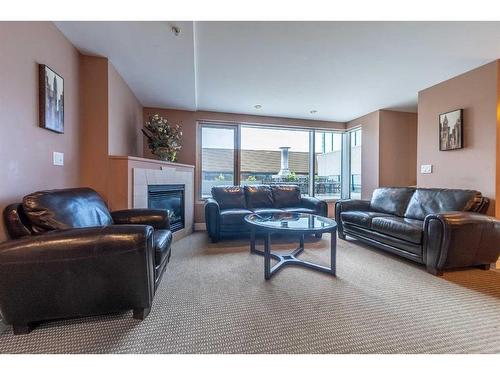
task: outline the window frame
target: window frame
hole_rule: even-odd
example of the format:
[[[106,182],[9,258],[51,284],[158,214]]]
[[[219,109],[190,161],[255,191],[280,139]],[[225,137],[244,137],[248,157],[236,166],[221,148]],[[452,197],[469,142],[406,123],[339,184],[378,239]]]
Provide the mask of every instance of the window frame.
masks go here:
[[[196,170],[197,168],[196,177],[197,181],[196,185],[196,201],[202,202],[211,196],[203,196],[203,187],[202,154],[203,144],[202,133],[203,128],[211,128],[232,130],[234,133],[234,141],[233,174],[233,179],[234,185],[240,185],[240,176],[239,172],[240,168],[240,157],[241,153],[240,146],[240,124],[209,121],[197,121],[196,142],[197,143],[196,150]]]
[[[361,128],[355,128],[347,130],[326,128],[316,128],[274,124],[230,122],[209,120],[198,120],[196,123],[196,172],[195,176],[196,180],[196,200],[202,204],[209,196],[202,196],[203,173],[202,168],[202,150],[203,146],[202,133],[202,129],[206,127],[213,128],[232,129],[234,132],[234,163],[233,167],[234,179],[234,185],[240,185],[241,179],[241,127],[251,127],[255,128],[300,131],[308,132],[309,138],[309,189],[311,198],[315,196],[315,183],[314,173],[316,165],[315,154],[315,140],[316,132],[325,132],[338,133],[342,135],[341,166],[341,194],[340,199],[346,199],[346,194],[350,196],[350,174],[346,174],[348,178],[344,178],[344,164],[350,165],[350,134],[351,130],[357,130]],[[325,201],[335,201],[339,198],[326,198]],[[349,186],[345,187],[346,182]]]

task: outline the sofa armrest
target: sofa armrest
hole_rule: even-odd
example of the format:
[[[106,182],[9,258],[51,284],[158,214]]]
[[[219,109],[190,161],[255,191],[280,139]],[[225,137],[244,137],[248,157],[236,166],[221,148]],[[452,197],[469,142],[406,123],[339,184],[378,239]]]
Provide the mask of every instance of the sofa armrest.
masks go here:
[[[125,209],[127,210],[112,211],[111,215],[115,224],[149,225],[156,229],[170,229],[170,223],[169,218],[168,211],[163,209]]]
[[[340,200],[335,203],[335,219],[337,223],[337,232],[340,238],[345,239],[345,235],[343,229],[343,224],[341,218],[341,213],[349,211],[366,211],[370,210],[370,200],[348,199],[346,200]]]
[[[4,320],[8,323],[25,323],[37,320],[53,319],[74,315],[78,313],[92,314],[115,311],[118,305],[124,308],[147,308],[151,306],[154,294],[154,270],[153,227],[138,225],[113,225],[111,226],[61,230],[0,243],[0,303]]]
[[[423,257],[429,271],[435,273],[447,268],[452,268],[487,264],[496,262],[500,254],[500,221],[492,217],[476,213],[459,211],[427,215],[424,221],[424,250]]]
[[[301,200],[301,205],[306,208],[314,210],[316,214],[322,216],[327,217],[328,213],[328,206],[326,202],[317,198],[313,197],[302,197]]]
[[[205,220],[207,231],[209,236],[214,242],[219,239],[220,229],[220,207],[218,203],[215,199],[211,198],[207,198],[205,204]]]

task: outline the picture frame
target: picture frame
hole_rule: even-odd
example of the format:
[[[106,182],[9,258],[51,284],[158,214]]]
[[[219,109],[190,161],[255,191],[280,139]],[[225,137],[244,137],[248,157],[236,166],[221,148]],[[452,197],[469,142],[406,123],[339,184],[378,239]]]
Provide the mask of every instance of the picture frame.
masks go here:
[[[463,138],[463,109],[459,109],[451,111],[439,115],[439,151],[447,151],[461,149],[464,147]]]
[[[42,64],[39,64],[39,127],[61,134],[64,133],[64,79],[57,73],[46,65]]]

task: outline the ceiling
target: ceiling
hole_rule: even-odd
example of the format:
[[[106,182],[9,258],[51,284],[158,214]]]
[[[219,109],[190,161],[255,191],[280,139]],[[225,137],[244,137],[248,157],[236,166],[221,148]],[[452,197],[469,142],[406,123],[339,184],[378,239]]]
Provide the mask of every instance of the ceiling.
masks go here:
[[[500,22],[166,22],[56,22],[56,25],[77,48],[84,53],[108,57],[144,106],[239,113],[345,122],[378,109],[416,111],[417,95],[418,91],[489,62],[500,57]],[[171,30],[172,25],[179,27],[181,31],[177,37]],[[254,105],[261,105],[262,109],[255,109]]]

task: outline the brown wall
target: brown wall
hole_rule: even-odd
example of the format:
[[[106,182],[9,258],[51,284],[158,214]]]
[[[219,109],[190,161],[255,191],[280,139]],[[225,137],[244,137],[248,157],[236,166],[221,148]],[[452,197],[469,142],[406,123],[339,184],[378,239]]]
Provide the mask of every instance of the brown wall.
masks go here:
[[[79,53],[51,22],[0,22],[0,29],[0,147],[0,211],[9,203],[18,201],[26,194],[37,190],[78,186],[80,170],[79,117]],[[65,134],[59,134],[40,128],[38,118],[38,63],[46,64],[64,78],[65,102]],[[64,166],[52,166],[53,151],[64,152]],[[0,222],[0,241],[6,238],[3,222]]]
[[[110,178],[109,163],[109,155],[142,156],[142,138],[139,134],[142,123],[142,106],[120,75],[106,58],[91,56],[82,56],[80,61],[81,65],[80,71],[82,106],[81,114],[82,130],[82,184],[91,187],[99,192],[105,199],[109,199]]]
[[[433,174],[418,174],[417,186],[426,187],[466,188],[479,190],[492,200],[490,207],[489,214],[494,215],[496,188],[495,183],[497,164],[497,143],[498,73],[499,63],[496,61],[419,92],[418,97],[418,165],[427,164],[433,164]],[[438,115],[452,110],[464,108],[464,149],[448,151],[439,151],[438,134]]]
[[[417,157],[417,114],[413,113],[382,110],[380,111],[379,150],[380,163],[379,176],[379,180],[380,186],[411,186],[416,185]]]
[[[142,118],[143,114],[142,105],[120,75],[109,61],[108,66],[108,135],[109,155],[143,156],[143,150],[142,135],[140,130],[142,126]]]
[[[237,114],[200,111],[188,111],[154,108],[144,108],[144,121],[146,121],[149,115],[157,113],[166,118],[173,123],[177,123],[181,124],[183,133],[182,148],[178,156],[178,162],[192,165],[196,165],[196,122],[202,120],[218,121],[244,123],[292,126],[301,127],[335,129],[345,130],[345,124],[337,122],[318,121],[273,117],[245,115]],[[195,205],[195,222],[204,222],[203,202],[197,202]],[[145,142],[144,157],[153,157]],[[198,184],[198,176],[196,176],[196,184]]]
[[[371,113],[347,123],[347,129],[362,127],[362,145],[361,155],[362,161],[361,184],[361,199],[370,199],[374,189],[380,186],[410,186],[416,184],[417,136],[417,114],[413,113],[384,110],[380,110]]]
[[[81,182],[83,186],[92,187],[107,199],[107,184],[108,172],[107,168],[108,156],[108,66],[107,59],[98,57],[86,56],[81,56],[80,63],[81,101],[80,121],[82,125],[81,152]]]

